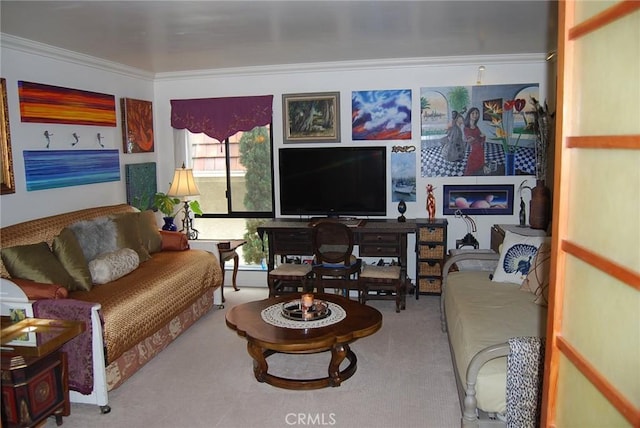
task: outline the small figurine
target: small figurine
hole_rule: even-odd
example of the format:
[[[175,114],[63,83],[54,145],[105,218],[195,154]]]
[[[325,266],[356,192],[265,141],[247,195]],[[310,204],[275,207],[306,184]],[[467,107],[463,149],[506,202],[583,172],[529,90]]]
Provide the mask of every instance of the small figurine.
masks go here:
[[[429,221],[430,220],[434,220],[435,218],[436,204],[435,198],[433,194],[434,187],[430,184],[428,184],[427,187],[427,203],[426,207],[428,214]]]
[[[51,132],[50,134],[48,130],[45,130],[43,135],[44,135],[47,142],[46,147],[47,148],[49,148],[51,140],[50,140],[53,135]]]
[[[74,132],[72,135],[75,141],[75,142],[72,143],[72,146],[74,146],[79,143],[79,138],[78,134]]]
[[[526,219],[525,204],[522,197],[520,197],[520,202],[519,221],[519,226],[522,227],[526,227]]]

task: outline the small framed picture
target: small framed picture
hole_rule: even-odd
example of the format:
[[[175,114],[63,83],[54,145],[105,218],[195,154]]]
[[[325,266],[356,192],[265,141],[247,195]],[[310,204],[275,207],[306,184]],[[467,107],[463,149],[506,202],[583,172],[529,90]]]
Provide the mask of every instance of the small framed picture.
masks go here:
[[[324,93],[282,94],[283,112],[283,143],[330,142],[340,142],[340,92],[328,92]]]
[[[443,214],[448,215],[454,215],[459,210],[462,214],[473,215],[513,215],[513,203],[514,185],[443,185]]]

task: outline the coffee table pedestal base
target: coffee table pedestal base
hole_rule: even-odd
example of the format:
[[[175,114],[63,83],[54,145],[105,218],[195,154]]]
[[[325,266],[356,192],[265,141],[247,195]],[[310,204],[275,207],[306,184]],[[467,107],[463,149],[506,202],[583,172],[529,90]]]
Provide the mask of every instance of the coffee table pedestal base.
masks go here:
[[[280,377],[268,373],[268,368],[267,357],[280,351],[262,348],[249,340],[247,346],[248,352],[254,360],[253,364],[254,374],[257,380],[280,388],[296,390],[308,390],[340,386],[342,382],[348,379],[356,372],[357,366],[357,357],[350,348],[348,344],[337,344],[328,349],[324,349],[301,352],[297,353],[309,354],[331,350],[331,359],[328,370],[328,376],[324,378],[308,379],[293,379]],[[345,358],[349,361],[349,364],[344,370],[340,371],[340,366]],[[297,352],[281,352],[293,354]]]

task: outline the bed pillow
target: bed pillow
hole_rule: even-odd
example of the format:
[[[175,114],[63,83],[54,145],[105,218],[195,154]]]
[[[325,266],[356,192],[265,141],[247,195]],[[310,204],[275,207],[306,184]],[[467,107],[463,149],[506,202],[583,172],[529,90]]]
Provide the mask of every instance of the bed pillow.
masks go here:
[[[548,288],[549,280],[550,263],[551,255],[551,249],[550,244],[545,242],[539,247],[530,270],[523,282],[520,290],[536,294],[546,286]]]
[[[0,255],[7,270],[12,278],[20,278],[42,283],[55,284],[59,284],[70,290],[74,285],[73,279],[53,253],[46,242],[40,242],[40,243],[16,246],[12,247],[4,248],[0,251]]]
[[[123,248],[114,252],[104,254],[89,262],[89,268],[92,278],[93,284],[104,284],[115,280],[126,275],[136,269],[139,265],[139,256],[135,250],[128,248]]]
[[[115,251],[119,248],[117,244],[117,228],[115,223],[107,217],[100,217],[95,219],[76,222],[68,226],[75,234],[84,254],[86,261],[89,262],[102,254]]]
[[[74,283],[68,291],[82,290],[89,291],[92,286],[91,276],[86,259],[74,232],[68,228],[64,228],[59,235],[55,237],[52,243],[52,250],[55,256],[72,278]]]
[[[139,212],[129,212],[131,213],[126,213],[114,215],[112,219],[116,226],[117,233],[116,238],[118,249],[127,248],[133,249],[138,254],[140,263],[151,258],[149,253],[141,238],[139,223]]]
[[[61,285],[55,284],[42,283],[20,278],[12,278],[11,281],[18,285],[26,295],[29,300],[50,299],[63,299],[68,297],[68,290]]]
[[[190,249],[189,243],[187,238],[185,234],[180,232],[160,230],[162,238],[162,251],[182,251]]]
[[[532,267],[534,259],[541,244],[549,241],[549,237],[535,236],[525,236],[506,231],[502,249],[497,266],[492,277],[492,281],[512,283],[521,285]]]
[[[162,250],[162,239],[157,222],[155,213],[149,209],[139,214],[139,223],[140,235],[142,242],[150,254],[158,252]]]

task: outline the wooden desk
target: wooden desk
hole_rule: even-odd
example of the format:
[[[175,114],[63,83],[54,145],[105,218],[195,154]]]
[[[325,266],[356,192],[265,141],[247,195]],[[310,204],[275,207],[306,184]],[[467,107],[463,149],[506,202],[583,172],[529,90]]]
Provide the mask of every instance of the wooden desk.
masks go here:
[[[372,257],[379,258],[390,257],[397,258],[402,270],[402,274],[406,279],[407,271],[407,235],[416,232],[416,221],[408,219],[404,222],[399,222],[395,219],[385,219],[375,220],[367,219],[362,221],[360,225],[352,228],[354,236],[355,245],[359,246],[359,256],[364,257]],[[312,229],[311,220],[285,219],[280,218],[269,221],[258,227],[257,231],[263,242],[265,234],[268,239],[268,271],[274,270],[276,255],[284,256],[291,255],[313,255],[312,240]]]
[[[57,425],[62,425],[62,417],[70,415],[67,360],[66,354],[58,350],[63,344],[85,331],[85,323],[78,321],[67,321],[30,318],[14,323],[7,317],[2,317],[1,358],[2,399],[2,426],[11,427],[32,427],[38,425],[51,415],[55,416]]]

